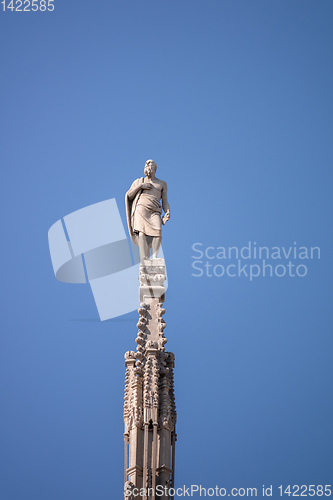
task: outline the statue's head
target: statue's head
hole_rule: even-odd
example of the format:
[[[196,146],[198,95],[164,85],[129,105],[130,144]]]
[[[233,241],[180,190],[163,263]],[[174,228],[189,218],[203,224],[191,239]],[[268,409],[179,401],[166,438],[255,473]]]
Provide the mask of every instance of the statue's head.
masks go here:
[[[157,166],[155,162],[154,161],[150,159],[145,162],[144,173],[147,177],[150,177],[153,176],[151,175],[156,173]]]

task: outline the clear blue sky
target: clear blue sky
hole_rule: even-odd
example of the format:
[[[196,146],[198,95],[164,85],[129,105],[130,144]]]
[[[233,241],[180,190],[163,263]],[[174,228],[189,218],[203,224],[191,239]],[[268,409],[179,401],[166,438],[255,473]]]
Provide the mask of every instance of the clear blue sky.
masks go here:
[[[106,500],[123,497],[123,425],[124,351],[135,349],[137,313],[101,323],[88,285],[66,285],[55,280],[48,250],[47,231],[56,220],[80,208],[110,198],[116,198],[124,219],[123,196],[133,180],[142,174],[145,160],[152,157],[158,164],[157,176],[168,182],[171,219],[164,230],[163,246],[168,268],[169,282],[166,305],[166,348],[176,354],[176,399],[179,417],[176,463],[176,485],[247,487],[332,483],[333,448],[332,429],[332,100],[333,8],[331,0],[218,0],[118,1],[56,0],[54,13],[0,12],[1,70],[1,95],[0,106],[2,186],[2,261],[1,396],[0,498],[6,500]],[[261,278],[192,276],[192,243],[201,242],[203,246],[245,246],[250,241],[264,246],[320,246],[322,258],[309,261],[306,277]]]

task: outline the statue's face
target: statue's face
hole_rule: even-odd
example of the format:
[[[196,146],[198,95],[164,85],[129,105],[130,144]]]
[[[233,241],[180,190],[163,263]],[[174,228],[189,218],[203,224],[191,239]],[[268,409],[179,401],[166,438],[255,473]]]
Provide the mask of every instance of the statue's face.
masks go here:
[[[154,175],[156,171],[156,167],[154,163],[152,162],[148,162],[145,166],[144,173],[148,178],[152,177],[153,173]]]

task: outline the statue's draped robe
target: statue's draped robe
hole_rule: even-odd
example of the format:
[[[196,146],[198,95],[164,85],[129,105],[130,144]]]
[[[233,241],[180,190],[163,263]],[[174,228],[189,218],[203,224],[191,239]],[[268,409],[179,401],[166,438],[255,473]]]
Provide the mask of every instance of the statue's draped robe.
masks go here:
[[[161,219],[162,209],[160,203],[160,197],[158,198],[148,190],[144,190],[140,189],[135,196],[133,200],[129,200],[129,193],[143,182],[144,178],[138,178],[132,185],[126,196],[126,209],[128,226],[129,232],[134,243],[138,246],[138,234],[141,232],[148,236],[157,237],[161,237],[162,231],[162,226]]]

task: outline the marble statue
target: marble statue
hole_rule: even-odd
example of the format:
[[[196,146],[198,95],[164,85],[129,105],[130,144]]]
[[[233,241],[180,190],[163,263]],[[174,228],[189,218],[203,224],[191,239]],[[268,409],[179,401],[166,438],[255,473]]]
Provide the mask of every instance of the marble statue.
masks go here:
[[[162,227],[170,218],[170,209],[167,197],[167,183],[155,177],[157,166],[153,160],[147,160],[145,164],[144,171],[145,176],[135,180],[126,194],[126,210],[129,232],[132,240],[139,248],[140,258],[141,262],[146,259],[150,259],[150,248],[152,248],[152,259],[156,259],[161,245],[162,235]],[[165,214],[162,218],[162,208]]]

